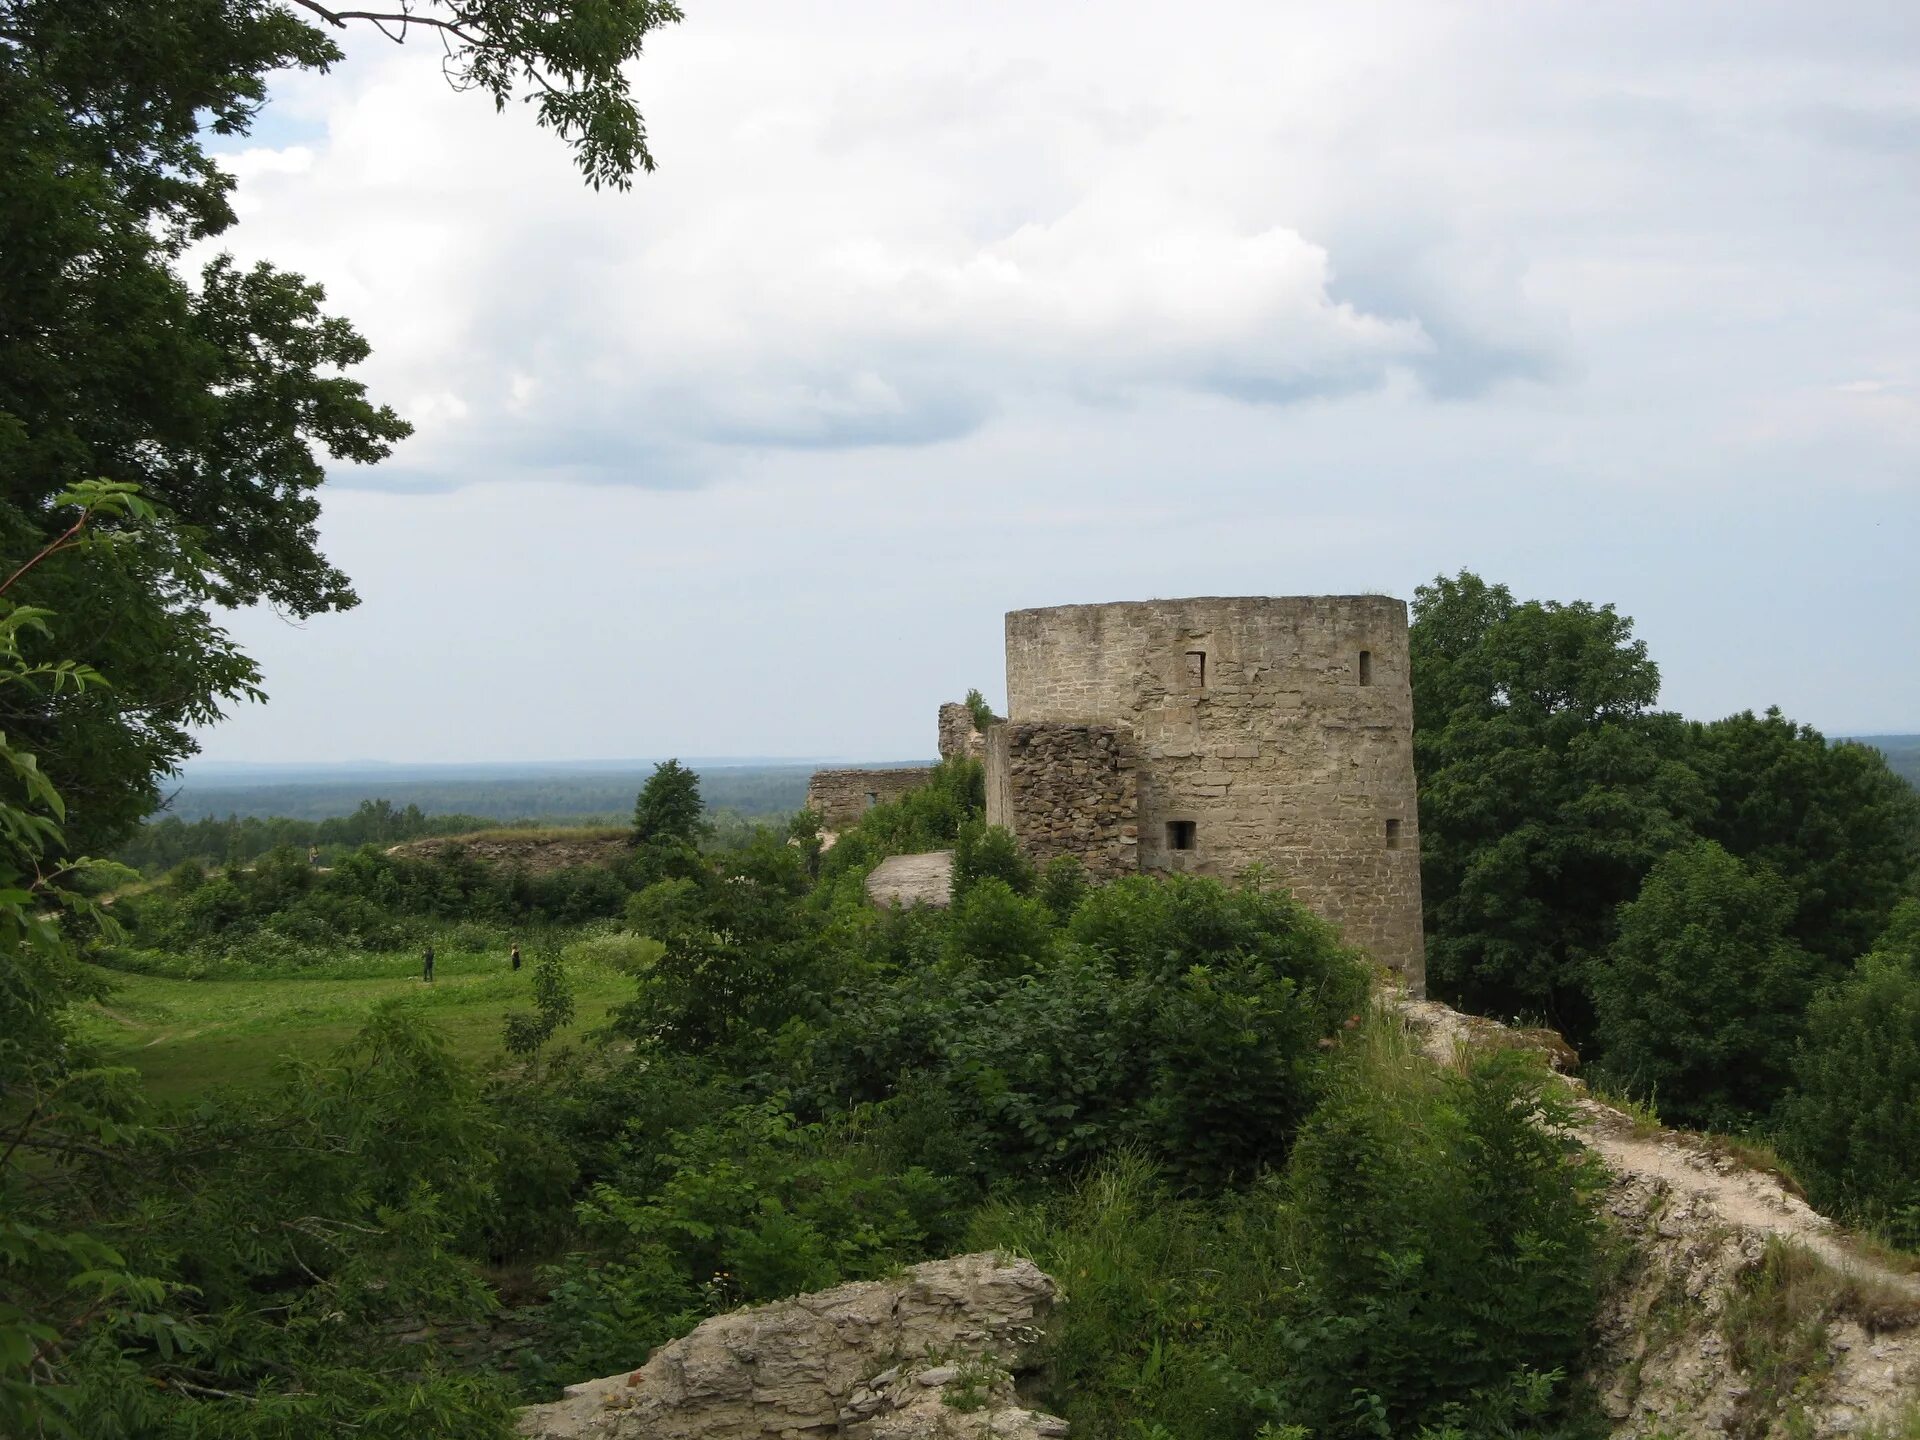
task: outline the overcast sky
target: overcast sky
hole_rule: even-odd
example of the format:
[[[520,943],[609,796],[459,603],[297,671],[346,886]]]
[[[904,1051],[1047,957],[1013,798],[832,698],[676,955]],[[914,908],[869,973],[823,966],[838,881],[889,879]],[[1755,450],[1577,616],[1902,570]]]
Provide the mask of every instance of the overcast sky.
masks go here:
[[[634,75],[661,168],[625,194],[584,189],[564,147],[521,110],[447,92],[433,46],[360,39],[334,74],[284,83],[254,137],[227,149],[243,222],[225,243],[314,277],[375,347],[362,376],[418,430],[382,467],[335,469],[326,491],[325,548],[358,582],[361,608],[296,627],[266,612],[232,617],[272,693],[204,737],[210,760],[497,760],[740,753],[905,758],[932,752],[935,705],[973,685],[1002,698],[1001,614],[1012,607],[1194,594],[1395,593],[1466,567],[1529,597],[1610,601],[1636,619],[1665,675],[1664,703],[1699,718],[1772,704],[1837,734],[1920,728],[1920,4],[1774,3],[1130,3],[688,0],[689,19],[654,39]]]

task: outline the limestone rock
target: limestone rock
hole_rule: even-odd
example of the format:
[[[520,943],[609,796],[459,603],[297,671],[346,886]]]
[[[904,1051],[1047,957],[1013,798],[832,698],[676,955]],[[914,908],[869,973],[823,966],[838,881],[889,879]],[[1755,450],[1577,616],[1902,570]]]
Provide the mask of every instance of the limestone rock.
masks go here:
[[[866,887],[870,901],[880,906],[910,908],[918,903],[945,908],[951,901],[953,851],[944,850],[917,854],[893,856],[882,861],[868,876]]]
[[[1064,1434],[1063,1421],[1023,1409],[1014,1394],[1011,1375],[1031,1366],[1059,1289],[1032,1263],[992,1254],[975,1254],[913,1266],[900,1279],[857,1283],[712,1318],[683,1338],[660,1348],[639,1370],[570,1386],[561,1401],[522,1410],[519,1431],[532,1440],[783,1440],[846,1435],[868,1440],[958,1440],[991,1434],[998,1440],[1031,1440]]]

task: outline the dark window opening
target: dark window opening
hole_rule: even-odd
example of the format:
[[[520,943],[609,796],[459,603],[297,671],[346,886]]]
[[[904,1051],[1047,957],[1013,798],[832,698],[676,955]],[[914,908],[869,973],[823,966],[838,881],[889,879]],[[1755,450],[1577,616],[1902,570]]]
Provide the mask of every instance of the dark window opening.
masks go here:
[[[1372,656],[1370,651],[1362,650],[1359,654],[1359,683],[1364,686],[1372,684]]]
[[[1193,688],[1203,688],[1206,684],[1206,653],[1202,651],[1188,651],[1186,655],[1187,678]]]
[[[1401,820],[1397,819],[1386,819],[1385,824],[1385,845],[1387,849],[1400,849]]]
[[[1196,837],[1197,825],[1195,821],[1184,820],[1167,822],[1167,842],[1169,849],[1177,851],[1193,851],[1196,847]]]

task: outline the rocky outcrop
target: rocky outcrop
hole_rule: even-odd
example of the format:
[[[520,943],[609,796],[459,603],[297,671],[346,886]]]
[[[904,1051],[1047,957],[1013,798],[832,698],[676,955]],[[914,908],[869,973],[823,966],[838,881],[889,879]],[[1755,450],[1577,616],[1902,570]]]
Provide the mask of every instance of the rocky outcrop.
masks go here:
[[[561,1401],[522,1410],[519,1433],[534,1440],[795,1440],[843,1436],[864,1440],[942,1440],[991,1435],[997,1440],[1030,1440],[1066,1434],[1065,1422],[1021,1407],[1011,1377],[1035,1364],[1049,1314],[1060,1293],[1052,1280],[1029,1262],[992,1254],[975,1254],[913,1266],[898,1279],[858,1283],[715,1317],[654,1353],[638,1370],[569,1387]]]
[[[869,899],[878,906],[909,908],[921,904],[945,908],[951,901],[953,851],[939,851],[889,857],[877,865],[867,878],[866,889]]]
[[[1813,1209],[1776,1174],[1749,1166],[1708,1139],[1649,1124],[1597,1099],[1568,1077],[1580,1123],[1578,1138],[1595,1152],[1610,1173],[1605,1208],[1631,1258],[1603,1308],[1590,1381],[1612,1423],[1612,1440],[1825,1440],[1829,1437],[1913,1434],[1902,1426],[1920,1423],[1920,1277],[1878,1259]],[[1430,1002],[1398,997],[1390,1002],[1405,1016],[1429,1058],[1446,1067],[1476,1049],[1516,1046],[1540,1051],[1556,1071],[1571,1071],[1578,1056],[1551,1031],[1513,1029]]]

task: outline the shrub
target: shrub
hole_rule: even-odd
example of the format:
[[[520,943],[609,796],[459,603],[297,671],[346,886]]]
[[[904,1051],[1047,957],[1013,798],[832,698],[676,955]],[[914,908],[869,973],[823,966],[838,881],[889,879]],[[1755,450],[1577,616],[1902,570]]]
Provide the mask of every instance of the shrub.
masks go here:
[[[1061,855],[1053,858],[1042,871],[1036,893],[1061,925],[1067,923],[1087,894],[1090,882],[1084,867],[1073,855]]]
[[[948,930],[950,952],[958,964],[976,967],[982,974],[1005,979],[1040,969],[1054,949],[1056,932],[1050,912],[1042,902],[1024,898],[998,876],[989,875],[978,878],[952,906]]]
[[[1179,1436],[1183,1440],[1245,1440],[1278,1413],[1246,1377],[1276,1373],[1290,1358],[1275,1333],[1298,1279],[1298,1223],[1273,1184],[1203,1197],[1177,1191],[1145,1156],[1121,1151],[1072,1185],[1033,1203],[988,1202],[976,1212],[967,1241],[968,1249],[996,1249],[1028,1257],[1062,1282],[1069,1300],[1052,1321],[1044,1379],[1047,1405],[1068,1419],[1072,1434],[1095,1436]]]
[[[774,1101],[745,1106],[669,1138],[657,1188],[596,1184],[578,1210],[589,1246],[549,1273],[557,1306],[542,1317],[574,1374],[634,1364],[647,1347],[684,1332],[706,1315],[883,1273],[947,1245],[952,1193],[939,1179],[919,1169],[891,1171],[840,1127],[800,1124]]]
[[[1807,1184],[1814,1202],[1881,1229],[1897,1244],[1920,1250],[1920,1144],[1916,1144],[1916,1116],[1920,1116],[1920,944],[1908,944],[1902,930],[1920,917],[1920,902],[1906,901],[1881,947],[1861,961],[1853,976],[1817,997],[1807,1015],[1805,1038],[1793,1059],[1798,1088],[1782,1107],[1779,1143]]]
[[[1568,1396],[1556,1380],[1579,1371],[1598,1297],[1601,1227],[1596,1205],[1601,1173],[1567,1133],[1573,1117],[1567,1100],[1534,1058],[1517,1051],[1494,1052],[1466,1075],[1439,1080],[1395,1061],[1391,1042],[1347,1067],[1338,1093],[1304,1130],[1291,1167],[1291,1188],[1303,1229],[1303,1287],[1287,1332],[1293,1359],[1273,1380],[1285,1419],[1326,1437],[1412,1434],[1422,1426],[1455,1427],[1470,1435],[1497,1434],[1519,1414],[1565,1410]]]
[[[643,974],[652,966],[664,949],[662,943],[647,936],[626,931],[587,935],[564,946],[562,954],[568,965],[584,968],[600,968],[636,975]]]
[[[1602,1066],[1633,1094],[1656,1096],[1663,1115],[1685,1122],[1735,1128],[1770,1110],[1784,1088],[1794,1036],[1814,982],[1818,962],[1785,937],[1796,904],[1791,890],[1769,870],[1750,868],[1713,842],[1702,841],[1668,854],[1655,865],[1636,900],[1621,908],[1617,938],[1593,976]]]
[[[1025,895],[1032,892],[1036,878],[1034,867],[1021,851],[1015,837],[1002,827],[987,825],[977,818],[962,825],[955,838],[951,896],[958,902],[980,879],[997,878],[1015,893]]]
[[[1119,1146],[1138,1146],[1183,1179],[1212,1184],[1283,1160],[1294,1132],[1320,1098],[1327,1037],[1364,1005],[1367,981],[1363,964],[1284,894],[1184,877],[1173,882],[1123,881],[1093,892],[1074,919],[1075,943],[1051,930],[1045,904],[1016,896],[1000,880],[983,879],[947,919],[893,922],[882,933],[908,947],[936,924],[947,928],[947,961],[938,973],[908,968],[867,979],[843,995],[811,1040],[806,1075],[814,1095],[888,1106],[907,1076],[915,1109],[932,1109],[929,1093],[939,1091],[949,1118],[939,1133],[945,1153],[976,1156],[976,1181],[1010,1178],[1028,1183],[1075,1172]]]

